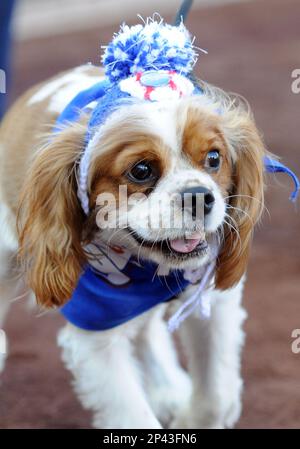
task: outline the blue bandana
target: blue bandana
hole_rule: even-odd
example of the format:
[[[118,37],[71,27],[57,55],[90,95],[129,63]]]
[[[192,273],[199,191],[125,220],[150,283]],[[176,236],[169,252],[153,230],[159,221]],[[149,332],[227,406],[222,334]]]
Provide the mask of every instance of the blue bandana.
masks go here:
[[[110,250],[110,257],[102,255],[101,265],[105,265],[106,272],[101,272],[91,265],[87,265],[69,302],[60,311],[66,319],[77,327],[87,330],[96,331],[106,330],[122,324],[136,317],[160,303],[169,301],[181,293],[190,283],[182,271],[173,271],[167,275],[161,275],[157,273],[158,268],[156,264],[146,261],[139,261],[131,256],[122,270],[118,267],[123,258],[117,259],[117,253],[112,260],[111,254],[114,250]]]

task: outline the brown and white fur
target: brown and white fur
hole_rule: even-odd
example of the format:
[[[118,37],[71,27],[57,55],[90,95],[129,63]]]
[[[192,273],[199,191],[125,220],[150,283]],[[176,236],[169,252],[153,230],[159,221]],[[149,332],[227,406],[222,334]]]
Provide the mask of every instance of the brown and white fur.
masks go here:
[[[242,382],[240,372],[240,353],[244,337],[242,327],[246,314],[241,305],[244,274],[246,270],[253,228],[261,213],[263,202],[263,157],[265,149],[246,103],[204,83],[204,95],[167,103],[137,104],[121,109],[106,122],[100,142],[95,142],[89,176],[90,217],[86,219],[76,196],[76,169],[83,147],[87,117],[82,116],[79,122],[68,126],[57,135],[51,135],[51,129],[57,116],[77,92],[99,81],[99,69],[87,65],[70,71],[30,90],[15,103],[1,124],[0,133],[0,329],[3,324],[11,300],[20,293],[15,281],[20,272],[34,293],[39,305],[49,308],[63,305],[71,295],[86,259],[84,245],[96,237],[112,244],[124,243],[137,255],[171,268],[197,268],[205,263],[207,255],[179,259],[165,256],[159,249],[141,246],[126,230],[102,231],[96,225],[98,195],[104,191],[116,194],[119,184],[127,184],[129,193],[142,192],[151,197],[151,191],[178,191],[191,186],[202,185],[212,190],[216,199],[213,210],[205,222],[206,234],[218,234],[221,244],[215,276],[215,288],[208,293],[212,306],[211,320],[203,321],[193,315],[182,324],[178,332],[188,360],[188,375],[180,366],[172,339],[167,330],[164,318],[168,308],[177,309],[178,301],[158,306],[146,313],[112,330],[96,332],[84,331],[69,324],[59,333],[58,342],[62,349],[64,362],[74,376],[74,388],[84,407],[93,411],[95,428],[159,428],[163,426],[194,428],[232,427],[240,417]],[[155,186],[140,186],[128,181],[125,174],[132,164],[143,159],[154,161],[160,172]],[[135,221],[137,208],[143,207],[137,200],[128,213],[129,226],[143,238],[154,242],[158,233]],[[222,156],[222,165],[218,172],[210,173],[204,168],[207,152],[216,147]],[[175,238],[171,230],[162,230],[158,238]],[[181,294],[179,301],[184,301],[195,287],[191,286]]]

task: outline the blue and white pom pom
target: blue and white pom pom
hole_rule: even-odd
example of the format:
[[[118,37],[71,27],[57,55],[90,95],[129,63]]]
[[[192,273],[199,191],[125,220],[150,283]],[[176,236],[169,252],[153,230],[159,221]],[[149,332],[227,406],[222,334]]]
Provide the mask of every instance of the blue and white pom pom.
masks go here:
[[[153,70],[163,70],[174,71],[182,75],[188,75],[192,70],[197,61],[198,55],[195,48],[190,34],[182,22],[179,26],[172,26],[164,23],[162,19],[158,21],[149,17],[144,25],[139,24],[131,27],[123,25],[110,44],[106,47],[102,60],[105,70],[106,75],[112,83],[116,83],[137,73]]]

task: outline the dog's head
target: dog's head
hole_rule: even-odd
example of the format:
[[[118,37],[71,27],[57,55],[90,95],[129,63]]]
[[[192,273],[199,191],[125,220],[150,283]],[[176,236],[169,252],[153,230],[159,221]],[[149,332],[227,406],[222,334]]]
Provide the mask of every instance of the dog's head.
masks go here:
[[[203,95],[173,101],[149,102],[132,101],[112,113],[101,128],[101,133],[93,138],[88,175],[89,215],[85,216],[77,196],[77,167],[85,144],[86,128],[85,117],[52,136],[48,143],[37,155],[29,172],[23,189],[19,212],[20,256],[25,261],[29,283],[41,304],[47,306],[60,305],[70,298],[87,258],[83,246],[92,240],[100,239],[110,245],[125,245],[139,257],[152,260],[169,268],[196,268],[208,261],[214,236],[220,242],[215,281],[218,289],[227,289],[236,284],[245,272],[253,228],[263,208],[263,157],[265,150],[248,107],[242,100],[232,98],[219,90],[203,84]],[[179,226],[173,223],[179,216],[184,218]],[[200,203],[200,216],[197,215],[197,207]]]

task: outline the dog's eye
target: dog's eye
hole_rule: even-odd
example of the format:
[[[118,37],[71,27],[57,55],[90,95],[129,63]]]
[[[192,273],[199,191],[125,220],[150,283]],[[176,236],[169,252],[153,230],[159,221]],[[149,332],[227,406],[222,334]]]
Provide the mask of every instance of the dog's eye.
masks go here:
[[[209,151],[206,157],[205,164],[205,168],[206,168],[211,171],[216,171],[219,169],[221,161],[221,157],[219,151],[217,150],[212,150],[210,151]]]
[[[136,183],[147,183],[152,181],[156,179],[157,178],[157,174],[156,170],[154,166],[151,162],[145,161],[141,161],[134,165],[127,174],[127,177],[132,181]]]

